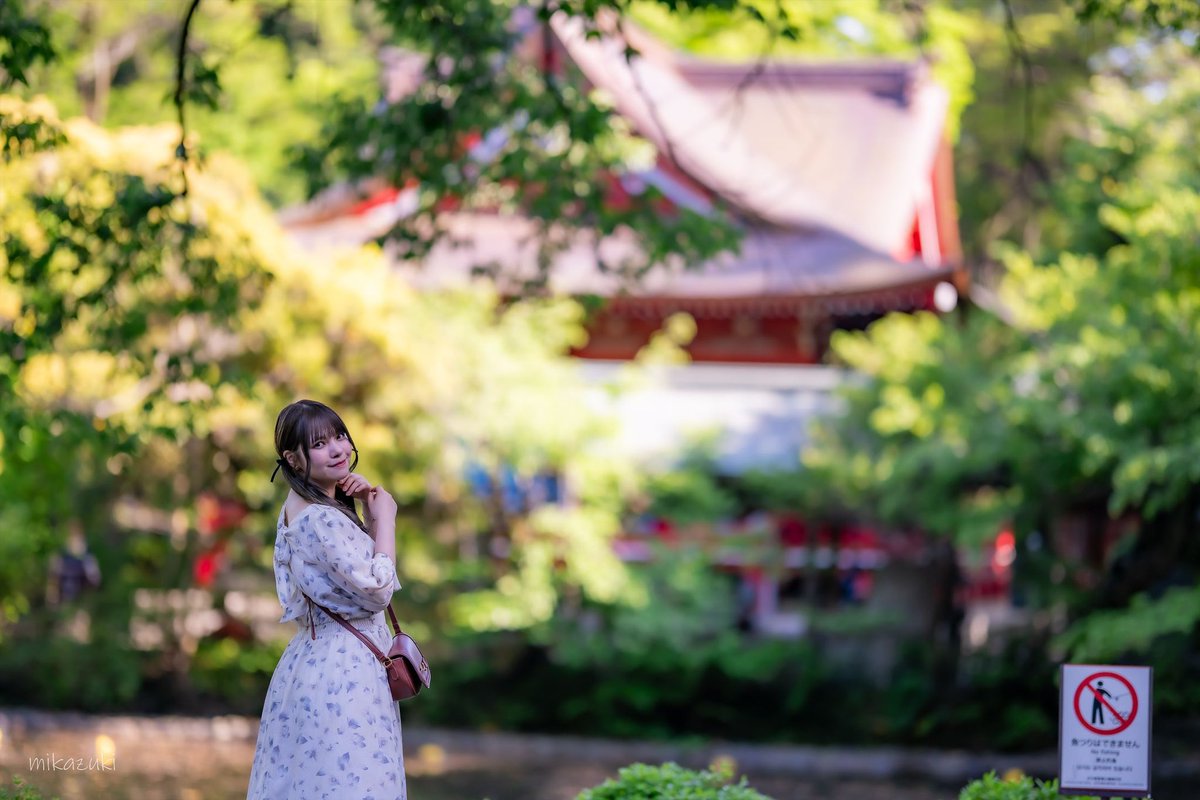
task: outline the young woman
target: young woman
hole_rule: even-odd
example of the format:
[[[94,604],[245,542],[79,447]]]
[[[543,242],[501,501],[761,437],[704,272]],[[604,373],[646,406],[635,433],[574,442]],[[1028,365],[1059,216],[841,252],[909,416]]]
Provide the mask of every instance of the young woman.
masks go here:
[[[280,622],[297,621],[297,631],[282,654],[265,699],[249,783],[248,800],[308,800],[360,798],[407,800],[398,704],[392,700],[384,669],[368,648],[312,602],[343,616],[386,653],[392,640],[383,611],[400,587],[395,568],[395,499],[351,471],[357,463],[357,451],[342,419],[326,405],[303,399],[282,409],[274,433],[278,467],[291,487],[278,519],[274,556],[275,581],[283,612]],[[354,500],[364,501],[364,520],[359,518]]]

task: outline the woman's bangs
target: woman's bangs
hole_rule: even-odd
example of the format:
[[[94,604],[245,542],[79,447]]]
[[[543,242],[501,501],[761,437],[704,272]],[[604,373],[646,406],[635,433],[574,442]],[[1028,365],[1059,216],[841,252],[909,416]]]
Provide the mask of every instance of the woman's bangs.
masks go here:
[[[345,425],[337,414],[327,407],[313,404],[305,407],[305,412],[301,419],[298,432],[300,440],[306,448],[310,448],[318,441],[328,441],[340,434],[349,434]]]

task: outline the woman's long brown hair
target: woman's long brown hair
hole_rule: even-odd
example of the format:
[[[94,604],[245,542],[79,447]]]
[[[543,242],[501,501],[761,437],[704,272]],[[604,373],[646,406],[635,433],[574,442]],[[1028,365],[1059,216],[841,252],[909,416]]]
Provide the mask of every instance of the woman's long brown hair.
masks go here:
[[[355,454],[349,470],[354,469],[358,462],[358,452],[343,421],[331,408],[317,401],[303,399],[287,405],[277,417],[274,440],[277,454],[277,468],[281,471],[294,492],[310,503],[333,507],[346,515],[361,529],[366,531],[366,527],[356,510],[354,500],[339,487],[335,488],[334,498],[330,498],[310,478],[311,472],[310,447],[319,440],[330,440],[340,434],[345,434]],[[284,456],[287,451],[298,452],[304,456],[305,470],[303,474],[293,469]]]

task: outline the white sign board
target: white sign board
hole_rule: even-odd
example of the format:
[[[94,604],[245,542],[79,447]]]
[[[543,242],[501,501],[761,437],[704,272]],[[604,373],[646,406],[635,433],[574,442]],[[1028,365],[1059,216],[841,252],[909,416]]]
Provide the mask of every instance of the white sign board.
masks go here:
[[[1060,707],[1060,792],[1065,795],[1089,795],[1125,797],[1150,797],[1152,669],[1147,667],[1081,665],[1062,665]]]

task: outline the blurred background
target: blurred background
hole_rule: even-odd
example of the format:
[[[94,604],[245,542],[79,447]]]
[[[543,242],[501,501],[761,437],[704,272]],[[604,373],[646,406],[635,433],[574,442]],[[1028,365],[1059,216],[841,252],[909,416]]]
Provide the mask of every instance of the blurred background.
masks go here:
[[[266,685],[294,626],[280,624],[272,572],[274,525],[286,488],[270,481],[275,413],[302,396],[327,402],[345,418],[362,457],[357,470],[399,499],[397,613],[434,664],[435,687],[402,707],[414,797],[568,798],[636,759],[708,762],[715,752],[774,798],[953,798],[968,778],[1008,765],[1049,778],[1056,770],[1058,666],[1066,661],[1154,666],[1154,750],[1162,797],[1195,797],[1200,709],[1200,375],[1193,362],[1200,329],[1200,10],[1188,0],[625,0],[577,2],[341,0],[0,0],[0,767],[62,797],[242,797]],[[25,763],[52,750],[68,758],[117,756],[117,771],[37,772]],[[881,747],[920,750],[902,770]],[[948,768],[940,753],[992,754]],[[810,746],[837,746],[839,767]]]

